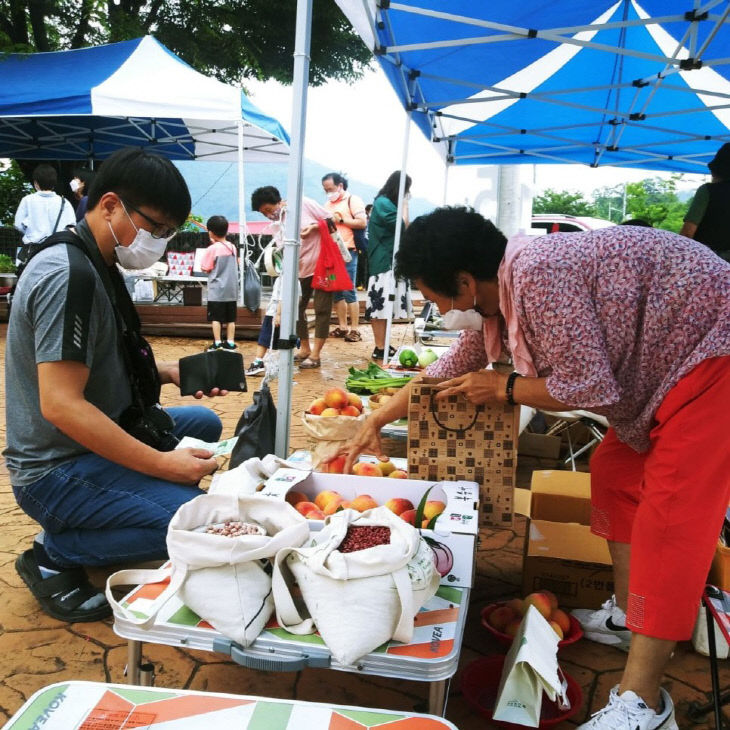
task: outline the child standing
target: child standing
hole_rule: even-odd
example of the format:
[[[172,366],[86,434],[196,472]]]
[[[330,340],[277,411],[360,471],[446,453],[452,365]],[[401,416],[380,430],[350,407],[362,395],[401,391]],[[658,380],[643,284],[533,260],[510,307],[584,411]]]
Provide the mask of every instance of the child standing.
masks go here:
[[[222,216],[213,216],[206,223],[211,243],[207,248],[202,258],[201,269],[208,274],[208,289],[207,320],[211,323],[213,334],[213,343],[207,350],[225,349],[235,350],[235,331],[238,291],[238,266],[235,246],[224,238],[228,231],[228,220]],[[226,325],[226,341],[221,341],[222,324]]]
[[[265,370],[263,359],[270,346],[274,350],[278,349],[279,329],[281,320],[282,302],[282,276],[277,276],[274,282],[269,303],[266,310],[261,326],[259,336],[257,341],[256,356],[246,371],[246,375],[255,376],[263,374]],[[298,297],[301,297],[301,287],[298,282]]]

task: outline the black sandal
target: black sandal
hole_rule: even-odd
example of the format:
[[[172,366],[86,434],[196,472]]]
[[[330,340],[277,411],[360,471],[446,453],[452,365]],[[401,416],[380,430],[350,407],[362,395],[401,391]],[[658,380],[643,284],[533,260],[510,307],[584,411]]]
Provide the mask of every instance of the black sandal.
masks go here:
[[[101,592],[91,585],[83,568],[74,568],[60,572],[47,578],[42,577],[32,549],[28,549],[17,558],[15,564],[16,570],[33,595],[46,613],[56,619],[68,622],[89,622],[96,621],[109,617],[113,611],[107,602],[90,609],[80,609],[81,605]]]
[[[378,348],[376,347],[373,351],[371,355],[371,359],[376,360],[384,360],[384,348]],[[389,358],[392,358],[396,353],[396,349],[390,345],[389,350]]]

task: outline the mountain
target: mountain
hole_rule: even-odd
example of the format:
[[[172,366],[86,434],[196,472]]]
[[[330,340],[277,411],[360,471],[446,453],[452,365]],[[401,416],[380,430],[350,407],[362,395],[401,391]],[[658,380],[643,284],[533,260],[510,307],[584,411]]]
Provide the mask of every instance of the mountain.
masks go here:
[[[188,184],[192,200],[192,213],[201,216],[204,222],[212,215],[223,215],[230,221],[238,221],[238,173],[236,163],[188,161],[175,163]],[[244,182],[246,215],[253,220],[263,220],[262,216],[250,208],[251,193],[258,187],[274,185],[286,199],[288,168],[286,164],[266,163],[249,163],[244,166]],[[332,169],[310,160],[305,160],[303,170],[303,194],[323,204],[325,198],[321,184],[321,178]],[[348,190],[353,194],[361,197],[366,204],[372,202],[379,189],[350,177]],[[436,204],[423,198],[412,198],[409,206],[411,219],[435,209]]]

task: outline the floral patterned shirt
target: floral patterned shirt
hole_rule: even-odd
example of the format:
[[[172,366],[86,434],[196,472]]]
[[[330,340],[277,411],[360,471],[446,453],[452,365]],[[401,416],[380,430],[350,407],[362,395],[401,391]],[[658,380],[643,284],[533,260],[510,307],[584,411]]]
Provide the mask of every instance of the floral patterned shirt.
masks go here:
[[[730,266],[701,244],[669,232],[633,226],[617,226],[583,233],[559,233],[534,239],[514,263],[512,294],[515,308],[539,377],[545,377],[548,393],[558,401],[605,416],[622,441],[641,453],[650,447],[649,435],[657,409],[671,388],[704,359],[730,355]],[[431,377],[452,377],[487,366],[482,332],[463,332],[447,354],[425,371]]]

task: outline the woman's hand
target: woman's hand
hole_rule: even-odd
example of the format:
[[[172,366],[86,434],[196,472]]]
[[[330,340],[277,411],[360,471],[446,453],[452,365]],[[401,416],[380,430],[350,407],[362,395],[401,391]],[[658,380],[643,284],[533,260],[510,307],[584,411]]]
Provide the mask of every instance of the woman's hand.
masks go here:
[[[389,458],[383,453],[380,435],[380,425],[376,423],[376,419],[370,416],[363,423],[355,439],[346,446],[341,449],[336,456],[345,456],[345,462],[343,468],[343,474],[352,474],[352,467],[361,453],[373,454],[385,462]]]
[[[312,233],[312,232],[318,228],[317,222],[312,224],[304,227],[300,229],[300,234],[302,238],[306,237]]]
[[[440,391],[436,396],[436,400],[442,400],[448,396],[461,393],[472,403],[476,405],[487,403],[506,403],[506,383],[507,377],[493,370],[480,370],[471,373],[441,382],[435,387]]]

